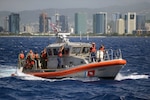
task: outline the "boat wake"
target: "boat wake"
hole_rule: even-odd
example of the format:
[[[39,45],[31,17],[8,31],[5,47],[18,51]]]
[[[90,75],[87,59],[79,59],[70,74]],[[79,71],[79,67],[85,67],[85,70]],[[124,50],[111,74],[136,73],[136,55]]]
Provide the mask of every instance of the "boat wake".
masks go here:
[[[95,77],[89,78],[71,78],[55,79],[47,79],[39,77],[34,76],[27,74],[23,73],[16,69],[16,67],[14,66],[0,65],[0,78],[8,77],[14,77],[24,80],[37,80],[48,81],[52,82],[57,81],[72,80],[76,80],[84,82],[98,81],[102,80],[100,79]],[[133,73],[129,75],[124,75],[120,73],[119,72],[115,79],[116,81],[120,81],[129,79],[133,80],[138,79],[148,79],[150,76],[148,75],[140,75],[137,73]],[[13,76],[12,75],[13,73]]]
[[[0,78],[6,77],[10,77],[12,73],[14,73],[16,71],[16,67],[15,66],[1,65],[0,66]]]
[[[24,80],[37,80],[48,81],[52,82],[59,81],[72,80],[76,80],[84,82],[88,82],[91,81],[89,82],[93,81],[97,81],[101,79],[95,77],[89,78],[70,78],[56,79],[48,79],[34,76],[20,72],[18,69],[13,75],[14,77]]]
[[[138,75],[138,73],[134,73],[129,75],[123,75],[120,73],[118,73],[118,74],[115,79],[115,80],[120,81],[130,79],[134,80],[139,79],[148,79],[149,77],[149,75]]]
[[[75,80],[85,82],[99,81],[102,79],[96,78],[98,77],[84,78],[70,78],[56,79],[47,79],[39,77],[34,76],[27,74],[25,74],[21,72],[17,71],[17,73],[15,73],[17,78],[24,80],[37,80],[48,81],[53,82],[58,81],[71,80]],[[129,79],[133,80],[142,79],[148,79],[149,77],[149,75],[139,75],[135,73],[131,74],[132,75],[127,75],[125,76],[120,73],[119,73],[115,79],[116,81],[120,81]]]

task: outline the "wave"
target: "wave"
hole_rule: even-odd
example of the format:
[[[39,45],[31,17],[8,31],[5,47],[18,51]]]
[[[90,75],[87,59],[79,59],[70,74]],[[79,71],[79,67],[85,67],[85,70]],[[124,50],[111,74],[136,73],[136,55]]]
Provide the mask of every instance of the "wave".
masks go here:
[[[0,78],[6,77],[10,77],[12,73],[14,73],[16,70],[16,66],[12,66],[4,65],[0,65]]]
[[[115,79],[115,80],[120,81],[128,79],[133,79],[131,80],[140,79],[148,79],[149,77],[149,75],[138,75],[138,73],[133,73],[129,75],[124,75],[120,73],[118,73],[118,74]]]
[[[18,70],[18,72],[17,70],[14,74],[14,77],[24,80],[36,80],[47,81],[52,82],[59,81],[72,80],[76,80],[84,82],[90,82],[88,81],[92,82],[90,81],[96,81],[100,80],[100,79],[96,77],[92,78],[69,78],[55,79],[49,79],[38,77],[31,75],[23,73]]]
[[[34,76],[20,72],[18,71],[16,75],[16,77],[17,77],[24,80],[37,80],[48,81],[52,82],[57,81],[72,80],[75,80],[85,82],[99,81],[102,80],[96,77],[88,78],[70,78],[56,79],[47,79],[39,77]],[[137,79],[148,79],[149,77],[149,75],[139,75],[136,73],[134,73],[130,75],[124,75],[120,73],[119,72],[115,79],[116,81],[120,81],[130,79],[134,80]]]
[[[102,80],[98,78],[97,77],[89,78],[71,78],[55,79],[47,79],[39,77],[38,77],[31,75],[20,72],[17,68],[16,70],[16,66],[10,66],[4,65],[0,65],[0,78],[7,77],[12,77],[12,73],[14,76],[14,77],[24,80],[35,80],[50,81],[50,82],[57,81],[72,80],[76,80],[84,82],[98,81]],[[118,74],[115,79],[115,80],[120,81],[130,79],[134,80],[137,79],[148,79],[149,77],[149,75],[140,75],[137,73],[133,73],[129,75],[124,75],[120,73],[118,73]]]

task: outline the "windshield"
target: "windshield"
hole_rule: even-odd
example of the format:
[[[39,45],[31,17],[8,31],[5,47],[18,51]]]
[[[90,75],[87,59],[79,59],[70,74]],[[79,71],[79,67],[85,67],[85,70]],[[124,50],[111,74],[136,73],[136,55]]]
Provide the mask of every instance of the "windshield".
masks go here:
[[[72,50],[72,54],[80,54],[81,48],[82,47],[73,47]]]

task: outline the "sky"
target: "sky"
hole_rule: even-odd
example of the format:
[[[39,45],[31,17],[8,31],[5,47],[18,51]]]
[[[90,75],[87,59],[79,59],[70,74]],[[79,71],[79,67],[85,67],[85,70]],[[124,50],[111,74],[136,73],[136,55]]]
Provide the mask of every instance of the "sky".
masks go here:
[[[120,6],[132,4],[143,2],[150,2],[150,0],[0,0],[0,11],[12,11],[17,12],[27,10],[37,10],[41,9],[56,8],[60,9],[61,7],[62,9],[69,8],[99,8],[104,7],[115,6],[120,5]]]

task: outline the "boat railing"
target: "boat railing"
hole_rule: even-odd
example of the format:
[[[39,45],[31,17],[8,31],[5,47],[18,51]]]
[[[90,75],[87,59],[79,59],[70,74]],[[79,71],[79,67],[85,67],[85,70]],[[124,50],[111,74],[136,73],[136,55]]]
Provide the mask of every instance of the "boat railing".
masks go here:
[[[122,54],[120,49],[115,50],[109,49],[108,49],[104,51],[104,60],[109,60],[118,59],[122,59]]]
[[[97,54],[96,54],[95,60],[93,60],[95,58],[91,56],[89,56],[89,62],[98,61],[99,62],[99,61],[113,60],[113,59],[122,59],[122,54],[120,49],[117,49],[118,50],[106,49],[104,50],[103,55],[101,56],[102,53],[100,53],[100,51],[97,51]],[[99,52],[99,53],[98,53]]]

